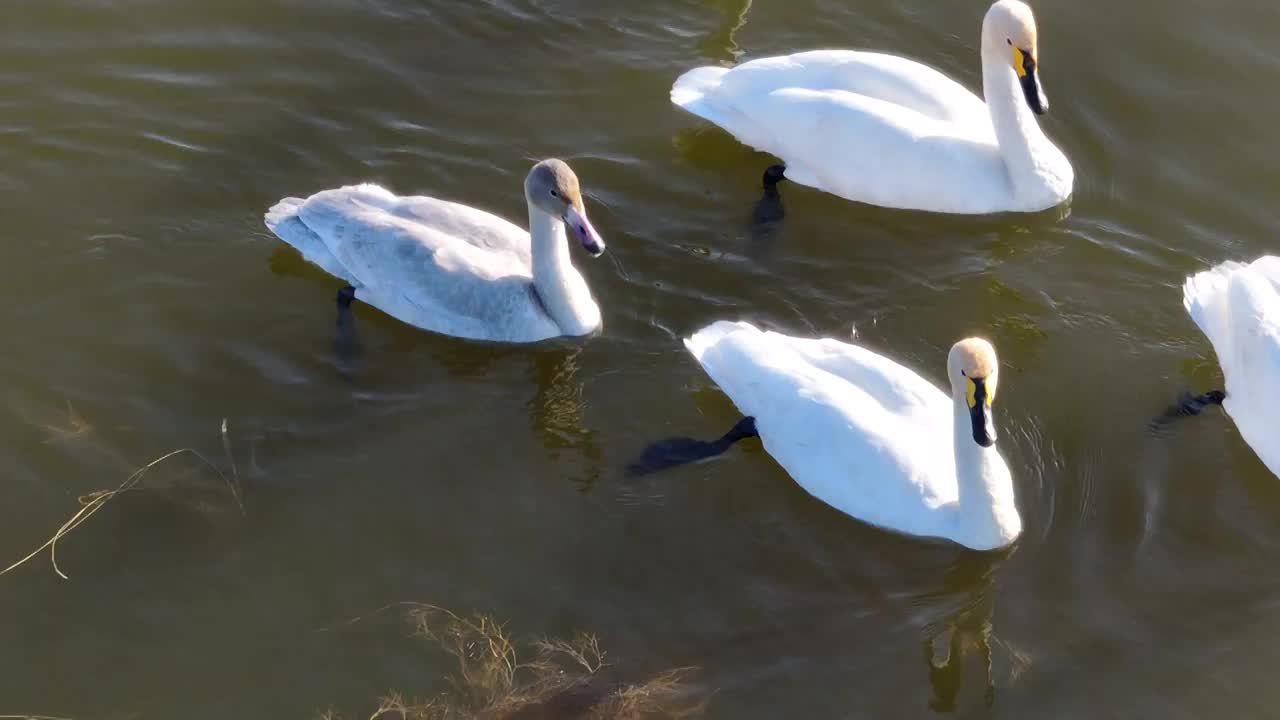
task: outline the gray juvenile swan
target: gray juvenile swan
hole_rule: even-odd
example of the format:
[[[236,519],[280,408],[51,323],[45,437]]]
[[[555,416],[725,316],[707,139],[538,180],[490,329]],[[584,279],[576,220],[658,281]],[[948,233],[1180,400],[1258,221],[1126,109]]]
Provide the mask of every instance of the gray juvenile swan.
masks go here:
[[[519,343],[590,334],[601,326],[601,312],[584,279],[571,262],[565,229],[594,258],[604,252],[605,244],[588,220],[577,177],[565,162],[552,158],[534,165],[524,184],[529,216],[529,232],[495,215],[460,204],[423,196],[399,197],[376,185],[364,184],[319,192],[306,199],[285,198],[265,213],[266,226],[310,261],[351,285],[340,294],[340,300],[360,299],[409,324],[442,334],[473,339]]]

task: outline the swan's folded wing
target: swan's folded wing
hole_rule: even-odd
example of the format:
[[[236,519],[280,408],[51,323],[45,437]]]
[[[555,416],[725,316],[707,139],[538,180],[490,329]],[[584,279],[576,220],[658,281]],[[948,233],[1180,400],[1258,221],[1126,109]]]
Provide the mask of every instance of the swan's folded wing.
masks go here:
[[[908,108],[850,92],[785,88],[757,97],[750,104],[750,126],[763,130],[756,136],[741,135],[741,140],[786,160],[788,178],[850,199],[886,207],[972,213],[994,212],[1006,208],[1011,190],[999,146],[980,137],[964,133],[955,125],[932,119]]]
[[[321,238],[336,258],[360,284],[358,295],[402,320],[416,326],[458,336],[498,340],[517,339],[516,331],[551,336],[557,334],[531,291],[531,272],[514,253],[480,247],[449,233],[395,213],[380,205],[350,194],[333,191],[312,196],[299,210],[300,219]]]
[[[768,333],[808,363],[860,388],[888,411],[914,424],[932,422],[941,419],[948,423],[944,428],[949,428],[949,403],[947,396],[938,388],[912,370],[865,348],[829,338],[816,339],[796,338]]]
[[[1231,330],[1227,346],[1218,352],[1226,381],[1227,398],[1225,405],[1246,440],[1273,473],[1280,477],[1280,443],[1277,432],[1280,421],[1280,259],[1265,258],[1237,271],[1232,277],[1229,292]]]
[[[1188,278],[1184,286],[1184,306],[1214,348],[1227,381],[1228,393],[1237,396],[1232,400],[1243,400],[1245,395],[1258,397],[1259,382],[1269,382],[1272,377],[1280,385],[1280,349],[1276,346],[1280,337],[1280,258],[1264,257],[1249,265],[1228,261]]]
[[[864,387],[830,371],[841,362],[811,363],[805,351],[812,355],[815,349],[794,338],[760,331],[746,323],[721,322],[696,333],[685,343],[716,383],[745,415],[753,416],[767,451],[810,493],[846,513],[880,525],[901,527],[913,521],[904,515],[924,502],[933,508],[955,500],[952,444],[945,398],[899,399],[896,410],[882,404]],[[874,383],[879,371],[871,369],[862,377],[850,372],[849,376]]]
[[[1228,261],[1188,278],[1183,287],[1185,308],[1197,325],[1215,347],[1227,340],[1230,329],[1230,310],[1227,296],[1233,274],[1245,266],[1240,263]]]
[[[757,59],[728,70],[715,67],[701,67],[685,72],[674,84],[671,93],[672,102],[721,126],[749,144],[765,149],[760,137],[762,133],[781,133],[789,130],[772,124],[769,117],[761,112],[761,98],[780,90],[799,90],[848,93],[880,101],[938,122],[956,125],[967,135],[995,141],[989,113],[985,103],[972,92],[933,68],[908,59],[881,53],[840,50],[819,50],[784,56]]]
[[[430,227],[483,249],[512,253],[527,267],[531,267],[531,246],[529,232],[496,215],[466,205],[424,196],[401,197],[387,210],[392,214]]]
[[[935,422],[940,418],[949,425],[949,400],[943,392],[915,372],[891,360],[864,348],[829,338],[817,339],[797,338],[770,331],[761,331],[748,323],[719,321],[699,331],[685,341],[686,346],[719,384],[717,373],[741,366],[755,368],[767,365],[779,365],[784,373],[808,366],[858,388],[883,409],[913,422],[924,421]],[[740,357],[737,363],[716,362],[711,353],[731,338],[738,348]],[[739,408],[749,415],[748,408]]]
[[[1249,265],[1229,261],[1189,278],[1184,287],[1184,304],[1194,320],[1209,339],[1218,357],[1226,382],[1227,397],[1224,404],[1245,439],[1274,474],[1280,477],[1280,448],[1275,429],[1280,423],[1280,258],[1264,257]]]
[[[899,57],[878,53],[826,50],[755,60],[727,71],[699,67],[680,76],[672,90],[672,102],[723,127],[744,143],[784,159],[790,180],[855,200],[885,207],[965,213],[986,213],[1008,210],[1012,191],[986,104],[959,84],[930,67]]]

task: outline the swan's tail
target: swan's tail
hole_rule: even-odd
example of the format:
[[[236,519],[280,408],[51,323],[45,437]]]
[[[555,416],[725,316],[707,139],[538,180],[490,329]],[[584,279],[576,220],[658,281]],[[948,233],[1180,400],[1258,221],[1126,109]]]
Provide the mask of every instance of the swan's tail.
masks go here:
[[[298,210],[305,201],[299,198],[289,197],[281,200],[270,208],[264,215],[265,225],[274,233],[279,234],[279,227],[291,220],[297,220]]]
[[[299,251],[305,259],[319,266],[327,272],[352,284],[354,280],[328,248],[321,237],[305,224],[299,214],[300,210],[306,201],[302,199],[289,197],[283,199],[270,208],[264,215],[264,223],[276,236]]]
[[[316,246],[323,247],[322,241],[300,218],[299,211],[305,201],[299,198],[289,197],[281,200],[270,208],[264,215],[265,226],[281,239],[298,249],[304,256],[308,256],[308,251]]]
[[[684,107],[691,103],[703,99],[706,93],[718,87],[722,78],[730,69],[720,67],[706,66],[692,69],[681,75],[674,83],[670,94],[671,100],[674,104]]]
[[[1232,275],[1244,267],[1241,263],[1228,261],[1188,278],[1183,286],[1184,298],[1184,306],[1193,319],[1213,345],[1226,338],[1229,330],[1230,315],[1228,298]]]
[[[684,340],[684,346],[701,362],[705,353],[725,337],[738,330],[744,330],[758,332],[755,327],[746,322],[718,321],[703,328]]]
[[[778,152],[772,133],[763,129],[750,111],[740,106],[735,97],[737,83],[724,87],[725,78],[732,70],[728,68],[705,66],[687,71],[676,80],[670,92],[671,102],[684,110],[718,126],[745,144],[764,152]],[[822,188],[823,186],[812,173],[788,164],[785,178],[799,184]],[[767,189],[775,189],[778,180],[783,179],[781,172],[768,174],[765,181]],[[778,166],[779,172],[785,166]]]
[[[671,101],[685,110],[736,134],[736,128],[741,123],[736,118],[736,113],[723,107],[721,102],[716,102],[718,89],[729,68],[704,67],[692,69],[676,79],[676,84],[671,86]]]
[[[302,223],[300,214],[304,206],[310,204],[307,211],[314,216],[316,212],[332,208],[348,209],[353,206],[366,205],[389,211],[397,205],[400,199],[389,191],[375,184],[365,183],[320,192],[308,199],[289,197],[282,199],[265,213],[264,220],[267,227],[287,242],[294,244],[293,240],[281,233],[295,232],[294,222]],[[315,233],[303,223],[302,227],[305,232],[313,235]]]

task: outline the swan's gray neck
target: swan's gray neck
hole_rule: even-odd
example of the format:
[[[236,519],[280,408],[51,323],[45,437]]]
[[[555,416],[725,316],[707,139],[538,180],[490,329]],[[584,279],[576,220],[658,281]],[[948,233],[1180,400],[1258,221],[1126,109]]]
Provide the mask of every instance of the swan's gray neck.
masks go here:
[[[571,263],[564,226],[562,220],[529,203],[529,216],[533,283],[543,307],[565,335],[581,335],[591,332],[599,323],[599,311],[589,293],[581,276]]]
[[[1010,64],[1001,60],[1001,51],[985,51],[982,56],[984,97],[989,111],[995,134],[1012,186],[1013,195],[1029,204],[1048,207],[1062,200],[1064,182],[1068,192],[1071,179],[1059,177],[1062,173],[1062,154],[1046,137],[1025,100],[1018,78]]]
[[[954,435],[953,440],[958,491],[957,538],[963,539],[965,544],[978,549],[994,549],[1009,545],[1021,533],[1021,521],[1016,508],[1011,477],[995,446],[984,448],[974,441],[968,407],[963,397],[954,397]]]

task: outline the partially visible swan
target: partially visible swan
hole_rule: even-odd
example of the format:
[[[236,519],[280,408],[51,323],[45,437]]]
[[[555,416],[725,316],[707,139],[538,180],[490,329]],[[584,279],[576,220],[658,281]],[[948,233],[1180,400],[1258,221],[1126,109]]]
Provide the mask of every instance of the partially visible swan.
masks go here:
[[[1184,285],[1184,306],[1210,341],[1218,357],[1226,382],[1225,399],[1220,392],[1216,397],[1233,419],[1243,437],[1274,475],[1280,476],[1280,318],[1280,257],[1264,256],[1249,264],[1226,262],[1188,278]]]
[[[722,439],[713,443],[678,442],[682,463],[721,452],[738,439],[758,434],[766,450],[808,493],[851,516],[880,527],[911,535],[944,538],[974,549],[987,550],[1009,546],[1022,532],[1010,472],[994,445],[996,436],[990,410],[999,383],[996,351],[987,340],[972,338],[955,343],[948,358],[951,398],[912,371],[864,348],[830,339],[803,339],[762,331],[747,323],[720,321],[684,340],[687,348],[746,418]],[[670,442],[653,446],[660,452],[670,449]]]
[[[467,206],[428,197],[399,197],[376,185],[365,184],[320,192],[306,199],[285,198],[265,213],[266,226],[310,261],[350,284],[338,300],[360,299],[409,324],[443,334],[474,339],[511,342],[532,342],[559,336],[585,336],[601,326],[601,313],[582,276],[570,261],[565,226],[591,256],[600,256],[606,246],[587,218],[577,177],[566,163],[552,158],[534,165],[524,184],[529,216],[529,233],[497,216]]]
[[[964,214],[1043,210],[1062,204],[1071,194],[1074,175],[1069,160],[1043,133],[1032,113],[1043,114],[1049,108],[1038,77],[1037,30],[1031,8],[1018,0],[999,0],[988,10],[982,26],[981,47],[984,101],[935,69],[906,58],[873,52],[822,50],[754,60],[734,68],[698,67],[678,77],[671,91],[671,102],[724,128],[742,142],[785,160],[785,178],[856,201],[887,207]]]

